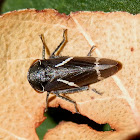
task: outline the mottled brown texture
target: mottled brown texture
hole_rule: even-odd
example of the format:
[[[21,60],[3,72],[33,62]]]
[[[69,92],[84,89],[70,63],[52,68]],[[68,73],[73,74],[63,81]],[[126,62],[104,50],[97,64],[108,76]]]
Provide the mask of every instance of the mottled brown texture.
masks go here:
[[[86,56],[93,44],[97,47],[91,56],[95,56],[109,58],[120,61],[123,65],[122,70],[115,75],[102,81],[92,85],[90,85],[90,89],[93,87],[104,94],[102,96],[98,95],[91,90],[73,94],[70,94],[69,97],[76,101],[81,114],[100,124],[104,123],[108,123],[117,131],[113,132],[98,132],[85,125],[78,125],[71,122],[63,122],[55,128],[49,131],[46,135],[47,140],[60,140],[58,139],[74,140],[79,139],[88,140],[93,139],[98,140],[102,139],[107,140],[114,140],[127,138],[130,134],[134,134],[138,132],[140,128],[140,78],[139,70],[140,68],[140,50],[139,46],[140,42],[140,15],[133,15],[123,12],[106,13],[100,12],[80,12],[72,13],[68,16],[58,13],[57,11],[48,9],[43,11],[29,10],[16,11],[0,16],[0,45],[1,49],[0,54],[0,102],[0,138],[15,139],[21,138],[33,140],[39,139],[38,138],[34,129],[45,119],[43,113],[45,106],[45,101],[46,93],[39,94],[31,88],[27,80],[27,73],[30,66],[35,59],[40,59],[42,54],[42,43],[39,37],[40,34],[44,34],[46,43],[51,52],[55,49],[62,40],[63,30],[67,29],[68,42],[60,55],[79,56]],[[49,107],[56,107],[59,105],[63,108],[72,111],[74,114],[75,110],[73,104],[58,98],[49,101]]]

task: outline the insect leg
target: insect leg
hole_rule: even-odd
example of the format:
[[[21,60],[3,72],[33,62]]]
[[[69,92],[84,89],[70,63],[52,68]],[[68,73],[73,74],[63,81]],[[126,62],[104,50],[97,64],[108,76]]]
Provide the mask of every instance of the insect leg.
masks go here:
[[[59,45],[55,50],[50,56],[50,58],[54,58],[55,57],[55,53],[66,43],[66,35],[67,29],[65,29],[63,33],[63,39]]]
[[[91,54],[95,46],[92,46],[88,54],[87,55],[87,56],[91,56]],[[103,94],[97,91],[97,90],[93,88],[92,91],[93,91],[98,94],[101,95]]]
[[[78,111],[76,102],[64,96],[59,95],[62,94],[66,94],[71,93],[78,92],[90,89],[87,87],[89,86],[84,86],[82,87],[81,87],[69,89],[62,90],[52,91],[52,94],[53,92],[56,96],[61,98],[74,104],[76,113],[79,113],[79,111]]]
[[[88,54],[87,55],[87,56],[91,56],[91,54],[95,46],[92,46]]]
[[[60,90],[54,91],[52,91],[52,93],[57,94],[67,94],[71,93],[78,92],[86,90],[90,89],[89,88],[88,86],[84,86],[75,88]]]
[[[92,90],[93,91],[98,94],[101,95],[103,94],[99,92],[95,89],[93,87]]]
[[[48,48],[45,43],[44,35],[42,34],[41,33],[40,37],[42,41],[43,45],[42,54],[42,59],[45,59],[45,48],[47,51],[48,55],[50,55],[50,52]]]
[[[48,108],[48,99],[50,92],[47,92],[46,101],[46,105],[45,112],[47,112]]]
[[[79,111],[78,111],[76,102],[64,96],[62,96],[58,94],[55,95],[60,98],[70,102],[74,104],[75,109],[76,113],[79,113]]]

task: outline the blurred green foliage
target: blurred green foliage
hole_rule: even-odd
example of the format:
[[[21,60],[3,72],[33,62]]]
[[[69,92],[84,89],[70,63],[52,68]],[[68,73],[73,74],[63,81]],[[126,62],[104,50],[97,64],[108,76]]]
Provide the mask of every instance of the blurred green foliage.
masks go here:
[[[119,11],[126,11],[131,13],[136,14],[140,12],[140,0],[5,0],[3,4],[2,11],[3,13],[9,11],[17,10],[19,9],[34,8],[39,10],[47,8],[50,8],[58,10],[60,13],[64,13],[69,14],[72,10],[72,12],[79,11],[102,11],[106,12]]]

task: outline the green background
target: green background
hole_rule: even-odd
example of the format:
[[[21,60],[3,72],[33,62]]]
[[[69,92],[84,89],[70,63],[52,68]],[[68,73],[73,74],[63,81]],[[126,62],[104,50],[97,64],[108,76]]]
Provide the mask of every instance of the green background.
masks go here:
[[[119,11],[126,11],[131,13],[136,14],[140,12],[140,0],[5,0],[5,1],[3,0],[3,4],[1,9],[2,13],[4,12],[16,10],[21,9],[30,8],[34,8],[40,10],[46,8],[52,8],[57,10],[61,13],[64,13],[69,14],[72,10],[72,12],[79,11],[102,11],[106,12]]]
[[[20,9],[33,8],[39,10],[47,8],[57,9],[60,13],[64,13],[69,14],[70,12],[81,11],[102,11],[106,12],[121,11],[125,11],[134,14],[140,13],[140,0],[0,0],[0,12],[1,14],[6,12]],[[71,112],[64,110],[59,107],[60,108],[49,108],[48,113],[43,115],[47,116],[47,118],[36,130],[40,140],[43,140],[43,136],[44,136],[48,129],[53,128],[62,120],[66,121],[70,121],[74,122],[78,124],[87,124],[94,129],[98,131],[108,131],[112,130],[113,131],[108,124],[105,124],[101,125],[96,123],[81,115],[77,114],[72,114]]]

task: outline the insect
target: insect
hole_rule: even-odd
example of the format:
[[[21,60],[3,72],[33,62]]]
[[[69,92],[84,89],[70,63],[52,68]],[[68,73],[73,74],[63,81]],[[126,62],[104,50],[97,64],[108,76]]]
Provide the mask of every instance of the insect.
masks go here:
[[[119,62],[114,60],[104,58],[90,57],[94,46],[92,47],[87,55],[87,57],[78,57],[60,56],[56,55],[60,48],[65,44],[66,40],[66,31],[68,30],[64,30],[63,35],[63,39],[59,46],[58,46],[50,56],[49,59],[45,59],[45,47],[46,47],[43,34],[39,37],[41,38],[43,44],[42,59],[39,59],[34,62],[30,67],[27,76],[27,78],[30,84],[35,90],[39,92],[43,92],[47,91],[46,103],[46,107],[45,111],[47,111],[48,98],[50,93],[52,93],[61,98],[74,104],[76,113],[79,113],[76,102],[69,98],[64,95],[66,94],[88,90],[90,84],[95,83],[108,77],[114,74],[120,70],[122,66],[123,65]],[[95,90],[93,90],[97,93],[100,93]]]

